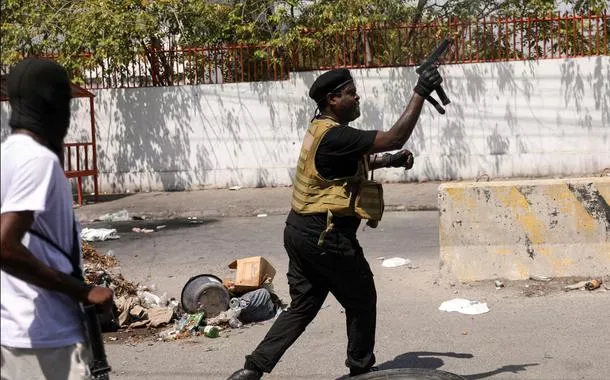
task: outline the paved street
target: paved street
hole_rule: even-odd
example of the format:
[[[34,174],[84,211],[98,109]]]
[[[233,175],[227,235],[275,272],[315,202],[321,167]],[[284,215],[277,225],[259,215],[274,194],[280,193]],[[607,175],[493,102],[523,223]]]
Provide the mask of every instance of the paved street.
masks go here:
[[[507,282],[505,288],[496,290],[492,282],[469,284],[453,284],[438,280],[438,212],[434,211],[388,212],[377,230],[366,229],[360,232],[360,239],[375,275],[379,298],[378,302],[377,361],[382,368],[411,367],[437,368],[462,375],[469,379],[606,379],[610,369],[610,337],[608,333],[608,317],[610,313],[610,293],[601,291],[567,293],[553,289],[554,281],[535,292],[530,291],[540,285],[531,281]],[[267,217],[199,218],[200,224],[191,224],[192,220],[152,221],[135,221],[116,223],[122,239],[95,244],[100,251],[113,250],[120,262],[122,272],[127,279],[147,285],[155,284],[157,294],[164,293],[179,298],[182,287],[191,275],[213,273],[222,278],[233,276],[227,266],[235,258],[257,255],[265,256],[278,270],[273,284],[279,296],[288,301],[286,277],[287,261],[282,245],[282,232],[285,215],[272,215]],[[225,333],[218,339],[199,337],[171,342],[136,340],[131,343],[108,342],[107,348],[114,376],[121,379],[224,379],[243,364],[243,356],[251,351],[269,329],[269,322]],[[336,379],[348,372],[344,366],[346,341],[344,314],[334,298],[330,295],[321,312],[303,335],[287,353],[268,379]],[[437,309],[441,302],[457,297],[487,302],[490,313],[474,316],[442,312]],[[409,257],[417,268],[384,268],[376,257]],[[130,231],[133,226],[154,226],[166,224],[166,229],[149,234],[137,234]],[[90,226],[108,226],[97,222]]]

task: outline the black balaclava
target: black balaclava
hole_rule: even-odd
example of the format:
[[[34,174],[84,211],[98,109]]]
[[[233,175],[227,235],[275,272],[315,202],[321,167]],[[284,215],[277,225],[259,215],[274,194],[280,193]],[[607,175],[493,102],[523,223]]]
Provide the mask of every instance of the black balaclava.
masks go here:
[[[11,111],[9,124],[12,129],[23,129],[28,130],[40,136],[46,140],[50,149],[62,158],[62,144],[68,130],[70,119],[70,110],[71,88],[69,79],[66,70],[58,64],[50,60],[30,58],[20,62],[13,67],[9,74],[7,81],[7,89]]]

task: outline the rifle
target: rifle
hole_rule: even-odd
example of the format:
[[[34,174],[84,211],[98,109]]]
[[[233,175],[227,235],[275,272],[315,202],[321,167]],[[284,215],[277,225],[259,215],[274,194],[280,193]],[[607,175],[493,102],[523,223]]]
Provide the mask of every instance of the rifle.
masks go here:
[[[453,43],[453,39],[447,38],[443,39],[443,40],[426,60],[425,62],[416,69],[416,74],[421,74],[425,70],[438,62],[446,52]],[[443,88],[439,85],[435,90],[439,96],[440,99],[443,105],[446,105],[450,103],[450,101],[445,92]],[[441,114],[445,113],[444,109],[431,95],[426,98],[437,110]]]
[[[95,305],[84,305],[85,315],[85,322],[87,329],[88,339],[90,346],[92,355],[92,359],[90,363],[90,369],[93,380],[108,380],[111,369],[107,360],[103,340],[102,332],[97,310]]]

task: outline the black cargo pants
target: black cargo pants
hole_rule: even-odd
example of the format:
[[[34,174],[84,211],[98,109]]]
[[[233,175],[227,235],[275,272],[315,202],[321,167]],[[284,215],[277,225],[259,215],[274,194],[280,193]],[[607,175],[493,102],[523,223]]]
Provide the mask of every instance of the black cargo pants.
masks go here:
[[[318,236],[300,230],[293,226],[287,224],[284,233],[284,244],[289,257],[288,279],[291,301],[289,308],[281,313],[263,340],[246,360],[245,367],[270,373],[286,350],[292,345],[318,313],[329,292],[333,294],[345,310],[348,340],[346,365],[353,371],[359,372],[370,368],[375,362],[374,350],[376,322],[376,292],[372,273],[354,233],[353,235],[334,230],[327,234],[322,248],[317,245]]]

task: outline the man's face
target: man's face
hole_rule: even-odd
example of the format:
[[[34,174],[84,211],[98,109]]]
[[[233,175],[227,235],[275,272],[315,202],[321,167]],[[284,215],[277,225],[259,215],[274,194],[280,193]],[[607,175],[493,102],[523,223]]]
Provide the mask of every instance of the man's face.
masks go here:
[[[339,117],[341,122],[350,122],[356,119],[360,116],[359,97],[354,84],[350,83],[344,87],[337,93],[330,96],[329,103],[330,107],[334,114]]]

